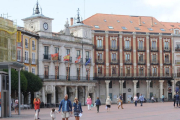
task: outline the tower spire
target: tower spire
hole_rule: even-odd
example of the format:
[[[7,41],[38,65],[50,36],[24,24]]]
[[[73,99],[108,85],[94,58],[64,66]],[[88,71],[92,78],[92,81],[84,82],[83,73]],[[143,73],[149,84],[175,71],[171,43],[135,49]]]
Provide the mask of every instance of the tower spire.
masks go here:
[[[78,7],[77,14],[77,23],[81,23],[80,18],[79,11],[80,11]]]
[[[36,7],[35,14],[39,14],[40,12],[39,11],[39,7],[38,0],[37,0]]]

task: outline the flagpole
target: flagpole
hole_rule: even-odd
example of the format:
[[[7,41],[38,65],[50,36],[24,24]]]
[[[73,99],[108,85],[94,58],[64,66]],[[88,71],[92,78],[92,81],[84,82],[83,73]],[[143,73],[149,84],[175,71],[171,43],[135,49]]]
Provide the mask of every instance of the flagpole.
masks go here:
[[[90,63],[89,68],[88,77],[89,75],[88,80],[89,82],[90,77],[90,72],[91,64]]]

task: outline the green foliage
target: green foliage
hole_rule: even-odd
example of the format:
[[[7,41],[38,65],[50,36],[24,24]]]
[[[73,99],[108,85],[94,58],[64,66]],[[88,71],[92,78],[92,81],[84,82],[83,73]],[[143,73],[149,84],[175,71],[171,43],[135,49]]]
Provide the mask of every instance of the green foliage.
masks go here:
[[[13,69],[11,69],[11,86],[12,92],[14,90],[18,90],[18,71],[17,71]],[[21,87],[21,91],[24,92],[27,90],[27,80],[25,76],[21,70],[20,75]],[[9,72],[7,71],[9,70],[5,69],[2,71]]]
[[[27,79],[28,86],[27,87],[27,92],[31,92],[31,93],[39,91],[42,87],[42,82],[40,78],[36,75],[35,75],[32,73],[26,71],[22,71],[26,77]]]

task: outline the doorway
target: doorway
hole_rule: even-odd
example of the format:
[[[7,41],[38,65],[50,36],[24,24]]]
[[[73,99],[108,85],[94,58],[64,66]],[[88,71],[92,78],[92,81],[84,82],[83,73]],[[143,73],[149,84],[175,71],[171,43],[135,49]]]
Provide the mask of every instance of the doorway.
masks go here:
[[[52,94],[47,94],[47,104],[51,104],[51,98]]]
[[[125,104],[126,100],[126,93],[123,93],[123,101]]]

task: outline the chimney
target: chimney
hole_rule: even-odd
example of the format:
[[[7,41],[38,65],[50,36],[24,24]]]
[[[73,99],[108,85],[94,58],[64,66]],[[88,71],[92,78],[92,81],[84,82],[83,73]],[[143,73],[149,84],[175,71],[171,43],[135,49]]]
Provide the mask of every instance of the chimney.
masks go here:
[[[71,17],[71,27],[73,24],[73,17]]]
[[[139,26],[141,26],[141,17],[139,17]]]
[[[151,23],[152,28],[153,26],[153,17],[151,17],[151,22],[150,20]]]

